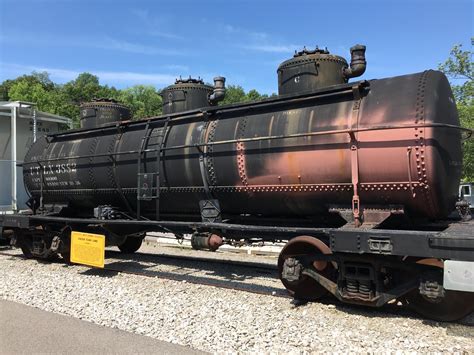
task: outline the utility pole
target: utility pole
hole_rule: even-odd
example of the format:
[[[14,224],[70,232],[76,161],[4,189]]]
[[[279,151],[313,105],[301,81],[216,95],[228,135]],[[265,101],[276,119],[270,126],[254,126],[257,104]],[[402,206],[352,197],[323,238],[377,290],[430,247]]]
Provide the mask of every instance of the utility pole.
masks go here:
[[[16,165],[17,159],[17,125],[18,105],[11,106],[11,175],[12,179],[11,180],[12,202],[12,210],[17,212],[17,169]]]

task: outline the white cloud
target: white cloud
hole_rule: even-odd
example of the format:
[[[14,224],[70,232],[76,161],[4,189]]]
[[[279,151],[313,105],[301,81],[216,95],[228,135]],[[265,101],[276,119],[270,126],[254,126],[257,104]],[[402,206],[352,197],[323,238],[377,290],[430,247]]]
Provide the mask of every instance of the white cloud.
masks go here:
[[[138,8],[136,9],[132,9],[131,12],[132,14],[141,19],[145,19],[149,17],[149,10],[147,9],[142,9]]]
[[[143,33],[153,37],[159,37],[167,39],[181,40],[185,38],[184,37],[176,34],[158,31],[154,30],[151,30]]]
[[[151,46],[143,45],[115,39],[108,37],[104,37],[103,39],[98,41],[88,42],[90,46],[98,48],[122,51],[132,53],[144,54],[153,55],[157,54],[164,55],[179,55],[183,53],[178,51],[173,50],[163,49]]]
[[[189,66],[183,65],[174,64],[170,64],[168,65],[163,65],[162,67],[169,70],[173,70],[180,71],[189,72],[190,70]]]
[[[268,34],[264,32],[253,31],[233,26],[229,24],[226,24],[222,26],[227,33],[236,34],[242,34],[250,37],[256,40],[263,40],[268,38]]]
[[[295,49],[296,50],[302,47],[303,46],[291,44],[289,45],[284,45],[262,44],[255,44],[253,45],[244,45],[240,47],[242,48],[257,51],[263,52],[278,53],[293,53]]]
[[[158,47],[140,44],[118,39],[104,35],[91,38],[85,37],[75,37],[71,36],[65,37],[60,35],[42,34],[34,34],[24,33],[20,34],[0,34],[0,41],[4,43],[15,44],[21,43],[23,45],[49,47],[64,47],[66,48],[73,47],[96,48],[106,50],[112,50],[124,52],[151,55],[167,55],[171,56],[184,55],[184,52],[170,49],[163,49]]]
[[[142,30],[135,32],[145,35],[167,39],[178,40],[183,40],[184,37],[173,32],[166,31],[159,29],[165,27],[171,27],[167,25],[170,19],[163,16],[152,15],[149,10],[145,9],[135,9],[131,11],[134,16],[139,19],[140,23],[140,29]],[[145,30],[142,29],[145,28]]]
[[[173,83],[177,76],[177,75],[158,73],[142,73],[123,71],[82,70],[81,71],[68,69],[47,67],[28,65],[21,65],[6,63],[0,63],[1,71],[6,75],[16,76],[34,71],[40,72],[45,71],[49,73],[53,81],[58,81],[63,82],[73,80],[82,72],[88,72],[99,77],[100,81],[108,83],[139,84],[168,85]]]
[[[255,31],[238,27],[228,24],[222,25],[222,27],[225,32],[230,35],[238,35],[240,39],[243,37],[245,41],[245,44],[237,44],[237,47],[248,50],[271,53],[293,53],[295,49],[302,47],[294,44],[287,44],[273,43],[275,42],[267,33],[263,32]]]
[[[168,85],[173,83],[176,78],[176,75],[149,73],[124,72],[102,71],[93,72],[93,73],[103,80],[109,81],[129,82],[142,83],[146,83],[164,85]]]

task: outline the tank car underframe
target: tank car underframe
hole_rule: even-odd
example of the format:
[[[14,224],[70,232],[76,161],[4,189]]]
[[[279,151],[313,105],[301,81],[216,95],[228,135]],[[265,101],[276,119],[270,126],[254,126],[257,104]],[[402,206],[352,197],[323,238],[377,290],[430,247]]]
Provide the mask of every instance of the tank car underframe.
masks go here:
[[[0,216],[0,220],[4,230],[13,230],[16,245],[27,251],[26,255],[42,258],[51,258],[58,254],[69,255],[69,234],[70,230],[93,231],[99,229],[107,235],[109,245],[119,245],[124,243],[124,239],[106,231],[128,229],[130,234],[149,231],[172,232],[178,237],[185,233],[223,236],[227,242],[231,240],[254,239],[271,241],[280,240],[290,240],[287,246],[302,238],[304,243],[303,252],[296,252],[285,247],[279,258],[280,277],[284,284],[295,297],[304,300],[315,300],[328,291],[342,302],[378,307],[397,299],[408,303],[420,294],[428,300],[420,306],[426,316],[441,320],[453,320],[471,309],[474,302],[474,292],[444,290],[442,269],[435,267],[444,260],[455,260],[463,262],[474,262],[474,238],[472,234],[474,220],[453,223],[444,231],[429,231],[347,228],[308,228],[304,227],[248,225],[210,222],[155,221],[117,219],[113,220],[70,218],[54,216],[14,214]],[[446,315],[436,313],[437,305],[446,296],[449,302],[453,292],[456,297],[463,293],[456,310]],[[303,288],[291,286],[303,282]],[[317,283],[308,285],[308,278]],[[427,263],[419,260],[436,260]]]
[[[321,239],[328,245],[332,252],[384,255],[412,256],[428,258],[451,259],[469,261],[474,261],[474,237],[472,233],[474,226],[474,219],[451,223],[449,227],[442,231],[397,230],[383,229],[339,228],[321,228],[286,226],[274,226],[239,224],[216,222],[161,221],[145,220],[114,219],[108,220],[89,218],[73,218],[50,215],[11,214],[9,215],[0,215],[0,221],[4,230],[15,228],[23,230],[31,230],[43,225],[67,227],[68,226],[99,226],[104,228],[117,227],[130,229],[130,234],[149,231],[170,232],[180,235],[197,232],[201,233],[216,232],[231,239],[241,239],[258,238],[266,241],[287,240],[302,235],[310,235]]]

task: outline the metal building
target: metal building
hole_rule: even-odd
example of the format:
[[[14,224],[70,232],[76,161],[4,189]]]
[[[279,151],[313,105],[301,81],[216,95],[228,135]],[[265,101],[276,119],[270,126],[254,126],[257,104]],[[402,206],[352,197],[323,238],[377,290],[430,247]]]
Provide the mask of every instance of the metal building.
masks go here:
[[[466,182],[461,184],[459,188],[459,197],[467,201],[471,210],[474,210],[474,182]]]
[[[28,197],[23,184],[23,178],[22,167],[16,165],[23,162],[24,157],[32,143],[39,137],[43,135],[56,132],[70,128],[72,128],[72,119],[36,110],[34,103],[18,101],[10,102],[0,101],[0,213],[6,213],[27,208],[26,204]]]

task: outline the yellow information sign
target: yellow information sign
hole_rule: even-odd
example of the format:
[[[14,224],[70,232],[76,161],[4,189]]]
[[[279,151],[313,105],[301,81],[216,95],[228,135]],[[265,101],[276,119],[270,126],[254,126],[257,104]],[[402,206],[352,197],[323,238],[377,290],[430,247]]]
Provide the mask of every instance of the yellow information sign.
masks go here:
[[[104,267],[105,249],[105,235],[87,233],[72,231],[71,234],[71,252],[70,256],[71,262],[102,268]]]

